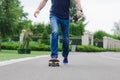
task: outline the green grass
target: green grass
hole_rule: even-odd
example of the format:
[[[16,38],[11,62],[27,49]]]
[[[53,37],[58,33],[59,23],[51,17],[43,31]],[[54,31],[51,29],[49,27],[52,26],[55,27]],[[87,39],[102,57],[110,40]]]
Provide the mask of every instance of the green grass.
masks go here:
[[[19,54],[18,55],[17,50],[3,50],[1,51],[0,52],[0,61],[8,60],[13,59],[23,58],[27,57],[31,57],[43,55],[49,55],[51,53],[47,51],[31,51],[31,54]]]

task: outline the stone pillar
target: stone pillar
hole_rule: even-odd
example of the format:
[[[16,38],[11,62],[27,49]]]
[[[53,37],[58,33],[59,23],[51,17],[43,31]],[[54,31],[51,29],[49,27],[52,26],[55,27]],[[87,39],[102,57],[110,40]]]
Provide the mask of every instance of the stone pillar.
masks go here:
[[[82,37],[82,45],[89,45],[89,36],[88,32],[84,32],[84,35]]]
[[[119,44],[119,40],[117,40],[117,48],[120,48]]]
[[[118,40],[118,48],[120,48],[120,40]]]
[[[93,35],[94,34],[90,33],[90,37],[91,41],[90,43],[92,44],[89,45],[94,45]]]
[[[107,49],[108,48],[107,44],[108,46],[107,41],[107,37],[105,37],[107,36],[103,37],[103,48]]]
[[[109,49],[111,47],[110,44],[110,38],[108,36],[108,43],[107,41],[108,45],[107,43]]]
[[[88,32],[84,32],[84,35],[82,37],[82,45],[93,45],[94,44],[93,35],[92,33]]]
[[[71,50],[72,52],[76,52],[77,45],[72,45],[72,49]]]
[[[110,48],[112,48],[113,44],[112,42],[113,40],[114,39],[110,38]]]
[[[115,42],[114,44],[115,39],[112,39],[112,48],[114,48],[114,46]]]

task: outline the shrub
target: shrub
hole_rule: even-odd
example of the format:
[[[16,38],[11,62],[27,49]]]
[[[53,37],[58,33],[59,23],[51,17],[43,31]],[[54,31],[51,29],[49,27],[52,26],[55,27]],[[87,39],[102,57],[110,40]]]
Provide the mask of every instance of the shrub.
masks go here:
[[[106,49],[107,51],[116,52],[120,52],[120,49],[118,48],[114,49]]]
[[[48,45],[36,42],[32,42],[30,43],[30,47],[32,50],[39,51],[50,51],[50,45]]]
[[[86,46],[79,46],[77,47],[77,51],[86,52],[99,52],[106,51],[106,49],[100,48],[93,46],[90,45]]]
[[[89,46],[77,46],[77,51],[82,52],[100,52],[109,51],[120,52],[120,49],[107,49],[96,47],[97,46],[93,46],[87,45]],[[50,51],[50,45],[43,44],[36,42],[31,41],[30,44],[30,49],[36,51]],[[13,50],[17,50],[19,46],[19,42],[3,42],[2,45],[2,49]],[[62,51],[62,44],[59,44],[58,49],[60,51]],[[70,44],[70,51],[72,47]]]
[[[16,50],[19,46],[19,43],[17,42],[6,42],[2,43],[2,44],[1,48],[4,49],[12,50]]]

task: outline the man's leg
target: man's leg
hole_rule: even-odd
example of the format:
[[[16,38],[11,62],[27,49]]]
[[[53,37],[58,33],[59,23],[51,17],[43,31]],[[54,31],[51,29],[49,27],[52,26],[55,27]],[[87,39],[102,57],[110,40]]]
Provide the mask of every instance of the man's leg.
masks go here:
[[[50,22],[52,31],[51,40],[51,58],[58,58],[58,28],[59,26],[57,17],[54,16],[50,16]]]
[[[62,56],[65,58],[67,58],[69,53],[69,20],[62,20],[61,23],[62,36],[63,42],[62,48],[63,52],[62,50]]]

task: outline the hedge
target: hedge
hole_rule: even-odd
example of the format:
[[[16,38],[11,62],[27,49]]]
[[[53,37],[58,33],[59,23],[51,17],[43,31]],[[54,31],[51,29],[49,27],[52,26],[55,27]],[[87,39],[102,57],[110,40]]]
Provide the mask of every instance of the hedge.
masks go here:
[[[101,48],[94,46],[89,45],[87,46],[82,46],[78,45],[76,50],[78,51],[76,52],[100,52],[109,51],[120,52],[120,49],[107,49]],[[43,44],[38,42],[30,42],[30,46],[29,46],[31,50],[38,51],[50,51],[50,45]],[[19,42],[6,42],[2,43],[1,49],[2,47],[2,49],[11,50],[17,50],[19,47]],[[58,49],[60,51],[62,51],[62,44],[59,44]],[[70,50],[71,52],[71,48],[72,48],[70,44]]]
[[[89,45],[87,46],[77,46],[77,51],[80,52],[103,52],[108,50],[101,48],[100,48],[93,46]]]

